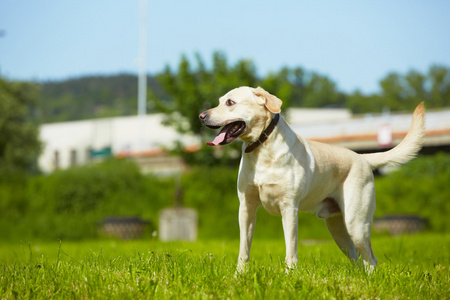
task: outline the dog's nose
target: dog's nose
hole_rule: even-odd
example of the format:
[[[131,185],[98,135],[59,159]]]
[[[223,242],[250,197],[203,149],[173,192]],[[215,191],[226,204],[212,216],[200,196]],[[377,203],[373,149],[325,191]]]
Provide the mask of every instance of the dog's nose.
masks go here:
[[[206,112],[202,112],[199,116],[199,118],[202,122],[203,121],[206,119],[207,115],[207,113]]]

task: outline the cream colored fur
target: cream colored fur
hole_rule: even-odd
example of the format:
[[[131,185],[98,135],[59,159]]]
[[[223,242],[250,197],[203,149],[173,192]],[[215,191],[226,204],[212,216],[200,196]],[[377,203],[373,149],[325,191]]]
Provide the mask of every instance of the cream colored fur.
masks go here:
[[[237,186],[240,205],[239,209],[240,247],[238,263],[238,270],[242,271],[250,257],[250,251],[256,220],[256,210],[262,205],[270,214],[281,215],[286,245],[286,261],[287,269],[294,267],[297,263],[298,211],[316,211],[318,217],[323,219],[337,245],[351,260],[357,260],[360,256],[366,265],[374,266],[378,263],[371,248],[370,235],[375,205],[374,183],[372,170],[383,165],[405,163],[414,157],[421,148],[424,132],[424,107],[421,103],[414,112],[411,128],[403,141],[395,148],[386,152],[361,155],[345,148],[307,140],[295,134],[282,117],[267,140],[253,151],[242,155]],[[261,88],[240,87],[229,92],[221,98],[218,106],[202,113],[199,117],[206,126],[223,126],[235,121],[243,121],[247,126],[239,137],[244,142],[243,149],[250,143],[256,141],[264,130],[270,123],[274,115],[280,112],[282,101]]]

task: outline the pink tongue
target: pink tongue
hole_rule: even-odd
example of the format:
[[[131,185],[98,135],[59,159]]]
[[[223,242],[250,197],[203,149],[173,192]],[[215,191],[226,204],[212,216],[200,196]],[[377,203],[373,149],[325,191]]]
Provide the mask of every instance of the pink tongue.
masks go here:
[[[224,129],[223,131],[218,134],[214,139],[212,142],[208,142],[207,145],[212,146],[216,146],[222,142],[223,142],[225,138],[226,132]]]

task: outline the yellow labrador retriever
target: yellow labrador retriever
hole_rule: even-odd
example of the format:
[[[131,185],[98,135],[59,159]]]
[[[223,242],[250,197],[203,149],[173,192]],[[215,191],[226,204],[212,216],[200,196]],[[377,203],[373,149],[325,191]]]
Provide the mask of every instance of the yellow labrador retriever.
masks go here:
[[[413,158],[421,148],[424,135],[425,110],[422,102],[415,110],[409,132],[401,143],[389,151],[370,154],[358,154],[348,149],[308,140],[296,135],[280,115],[282,101],[261,88],[240,87],[232,90],[222,97],[218,106],[200,114],[199,119],[208,127],[214,129],[223,128],[209,145],[225,145],[239,137],[244,143],[238,178],[240,245],[238,264],[238,270],[243,271],[248,260],[255,226],[257,208],[262,205],[270,214],[281,215],[286,245],[286,268],[293,268],[297,263],[298,211],[316,211],[319,218],[323,218],[334,240],[341,250],[352,260],[357,260],[360,255],[364,263],[372,267],[378,264],[371,247],[370,236],[375,205],[374,181],[372,170],[385,165],[405,163]]]

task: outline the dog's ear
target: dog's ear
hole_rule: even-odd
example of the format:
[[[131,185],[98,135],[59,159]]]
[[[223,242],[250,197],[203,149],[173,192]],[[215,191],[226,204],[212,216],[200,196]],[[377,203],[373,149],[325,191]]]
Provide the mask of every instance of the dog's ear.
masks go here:
[[[255,96],[263,98],[265,101],[265,106],[270,112],[275,113],[280,113],[281,111],[282,100],[264,90],[263,88],[259,87],[258,87],[252,91],[255,95]]]

